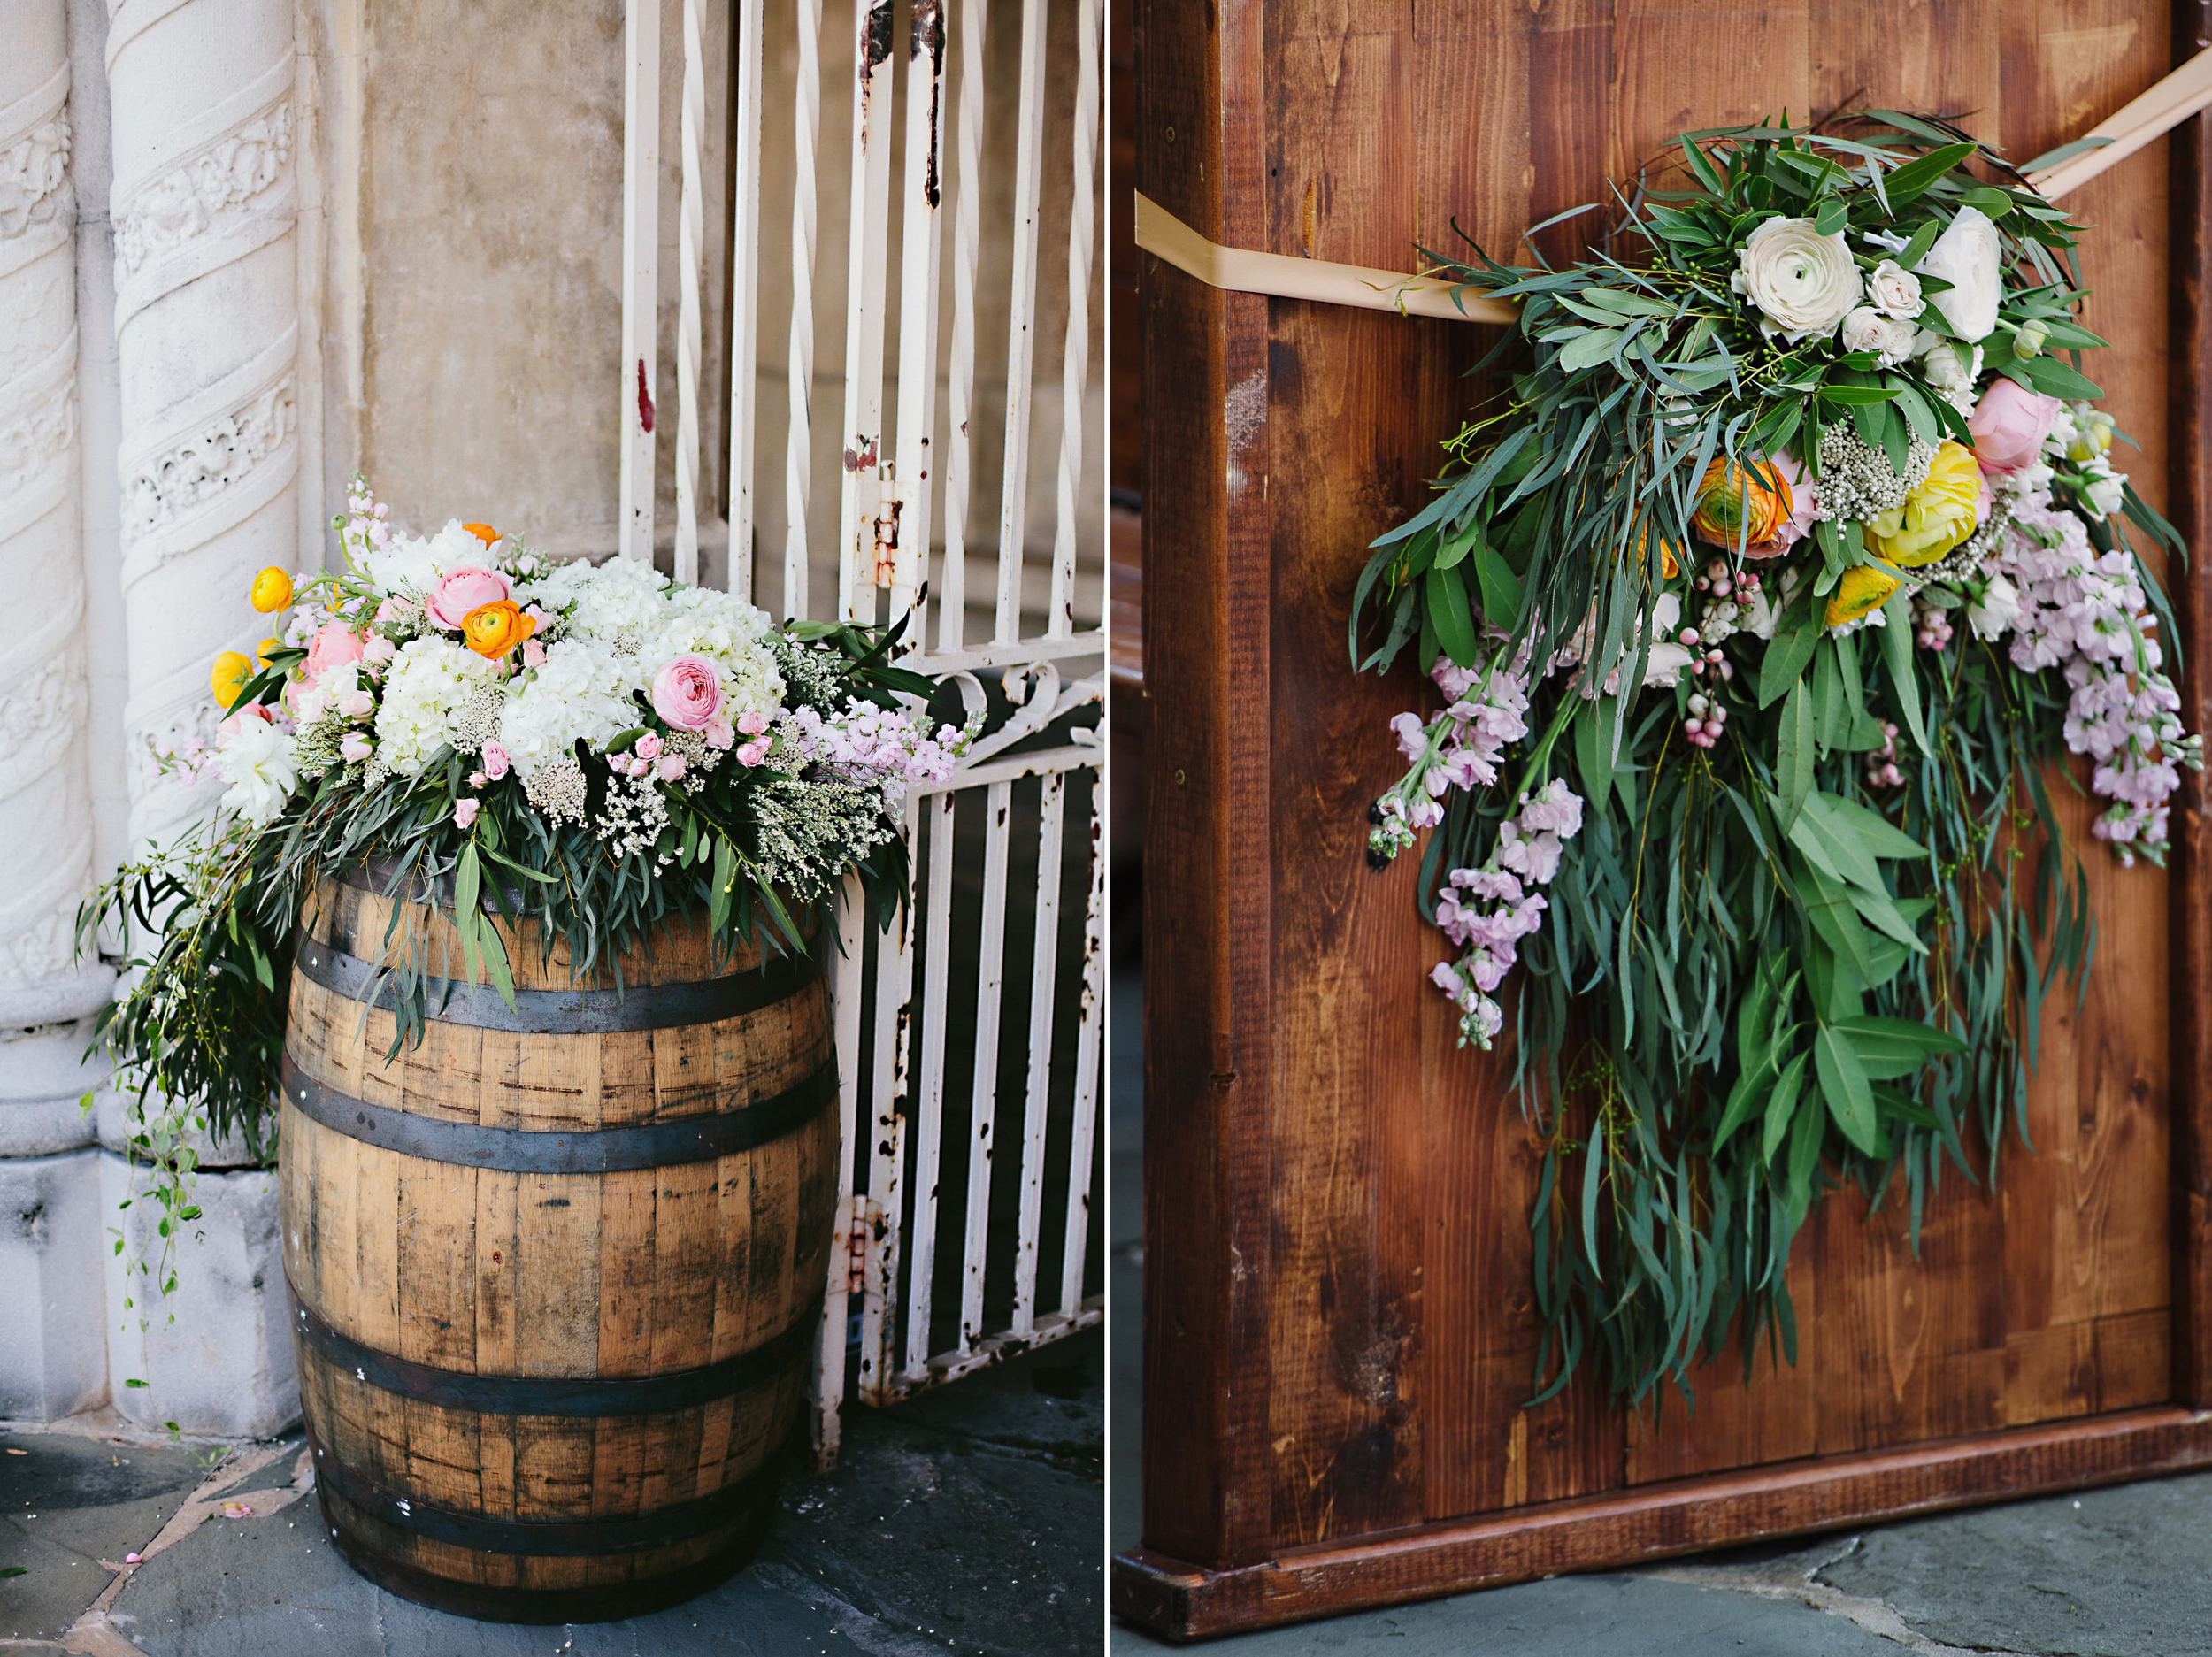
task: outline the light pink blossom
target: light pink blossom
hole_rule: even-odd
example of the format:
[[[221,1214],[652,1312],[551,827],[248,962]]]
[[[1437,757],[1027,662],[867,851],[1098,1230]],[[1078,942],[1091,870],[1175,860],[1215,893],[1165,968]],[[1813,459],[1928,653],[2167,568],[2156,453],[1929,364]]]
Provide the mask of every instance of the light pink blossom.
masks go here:
[[[703,731],[715,721],[721,710],[723,699],[718,673],[712,664],[700,656],[687,654],[673,657],[657,672],[650,690],[654,710],[671,727],[688,731]]]
[[[468,613],[482,606],[511,599],[511,582],[501,572],[476,566],[463,566],[449,572],[442,578],[425,600],[425,615],[433,624],[449,632],[459,632]]]
[[[361,662],[364,652],[364,642],[360,635],[341,624],[333,621],[318,629],[311,640],[303,670],[308,679],[315,679],[332,669]]]
[[[480,809],[480,801],[473,796],[463,798],[457,802],[454,813],[454,820],[457,827],[466,831],[472,826]]]

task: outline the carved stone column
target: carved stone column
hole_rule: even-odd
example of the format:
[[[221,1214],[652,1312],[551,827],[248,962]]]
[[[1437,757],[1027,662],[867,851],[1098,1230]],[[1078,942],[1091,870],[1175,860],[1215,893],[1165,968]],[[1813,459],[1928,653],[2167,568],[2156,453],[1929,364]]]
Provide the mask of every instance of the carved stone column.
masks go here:
[[[65,0],[30,0],[12,9],[0,66],[0,586],[11,618],[0,635],[0,1414],[48,1417],[96,1403],[105,1386],[96,1159],[77,1096],[89,1084],[79,1063],[87,1018],[106,995],[111,974],[73,963],[73,917],[90,876],[80,517],[75,250]]]
[[[151,753],[212,731],[210,662],[221,648],[251,648],[265,629],[244,601],[253,572],[270,564],[295,571],[308,560],[300,529],[298,172],[301,118],[296,80],[295,0],[111,0],[105,54],[113,153],[111,196],[119,403],[120,579],[128,686],[125,713],[133,847],[166,844],[212,807],[212,796],[159,771]],[[193,1195],[203,1214],[178,1248],[179,1292],[168,1298],[108,1261],[111,1373],[145,1383],[111,1394],[116,1409],[144,1425],[175,1419],[188,1430],[258,1434],[276,1431],[298,1413],[279,1261],[274,1180],[266,1170],[220,1167],[226,1147],[211,1147]],[[111,1213],[129,1183],[126,1162],[110,1154],[102,1178]],[[158,1249],[133,1205],[126,1242],[134,1252]],[[122,1143],[120,1111],[103,1111],[103,1139],[112,1154]]]
[[[258,633],[243,598],[253,571],[270,564],[299,568],[297,395],[298,329],[294,12],[292,0],[122,0],[111,12],[107,50],[113,136],[112,217],[121,415],[119,465],[134,842],[167,841],[199,809],[189,790],[157,772],[146,748],[212,725],[207,667],[219,648],[251,648]]]

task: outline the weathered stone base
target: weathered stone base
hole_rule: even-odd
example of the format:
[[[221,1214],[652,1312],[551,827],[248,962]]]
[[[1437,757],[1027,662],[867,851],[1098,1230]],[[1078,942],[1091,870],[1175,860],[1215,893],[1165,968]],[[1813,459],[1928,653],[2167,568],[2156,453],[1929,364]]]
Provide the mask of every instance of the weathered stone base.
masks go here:
[[[100,1262],[111,1247],[104,1230],[97,1151],[80,1149],[55,1155],[0,1159],[0,1417],[45,1421],[97,1406],[108,1391],[104,1294]]]
[[[299,1416],[298,1391],[288,1323],[288,1304],[282,1272],[276,1174],[267,1170],[201,1173],[191,1189],[201,1215],[181,1230],[175,1252],[177,1289],[166,1297],[159,1293],[160,1204],[146,1193],[145,1172],[104,1149],[98,1155],[102,1206],[126,1237],[122,1255],[104,1247],[108,1362],[113,1408],[136,1425],[157,1429],[173,1421],[184,1432],[266,1438],[288,1429]],[[151,1274],[128,1269],[132,1260],[154,1265]]]

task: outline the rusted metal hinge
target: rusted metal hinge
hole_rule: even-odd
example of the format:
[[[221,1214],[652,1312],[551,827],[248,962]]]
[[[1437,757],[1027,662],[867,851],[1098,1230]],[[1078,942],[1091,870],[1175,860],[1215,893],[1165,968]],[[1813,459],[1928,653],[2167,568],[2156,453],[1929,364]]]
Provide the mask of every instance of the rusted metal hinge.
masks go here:
[[[853,1200],[852,1216],[848,1239],[848,1293],[856,1294],[864,1293],[866,1287],[866,1266],[869,1246],[882,1213],[880,1205],[873,1201],[856,1195]]]
[[[869,522],[874,583],[879,588],[887,588],[895,585],[898,558],[900,520],[905,502],[896,486],[894,464],[886,462],[876,468],[876,497],[881,508]]]

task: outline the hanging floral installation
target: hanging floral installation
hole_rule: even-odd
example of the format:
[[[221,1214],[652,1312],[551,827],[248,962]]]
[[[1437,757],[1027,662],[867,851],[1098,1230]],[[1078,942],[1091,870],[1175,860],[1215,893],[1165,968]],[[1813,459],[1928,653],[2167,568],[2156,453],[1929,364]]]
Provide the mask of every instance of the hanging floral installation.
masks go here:
[[[827,910],[849,871],[858,871],[878,921],[889,922],[908,876],[898,816],[908,787],[945,781],[975,730],[930,720],[936,682],[892,664],[901,629],[774,622],[735,595],[672,583],[642,561],[550,562],[488,525],[452,522],[428,537],[401,533],[357,477],[337,528],[345,559],[331,574],[261,571],[248,597],[274,629],[254,658],[229,650],[213,662],[211,688],[225,715],[212,740],[156,756],[220,793],[209,820],[123,869],[81,912],[80,947],[119,940],[127,987],[97,1023],[134,1111],[133,1147],[152,1166],[165,1240],[189,1220],[195,1131],[241,1137],[258,1156],[276,1097],[287,1010],[280,986],[314,886],[365,863],[382,871],[379,886],[448,891],[470,978],[514,993],[500,920],[534,919],[545,950],[565,944],[580,975],[629,952],[672,914],[703,912],[719,941],[804,950],[807,912]],[[422,1038],[431,974],[451,970],[404,932],[390,940],[373,993],[396,1015],[392,1055]]]
[[[2116,433],[2079,355],[2105,342],[2081,325],[2076,226],[1995,153],[1945,122],[1879,111],[1811,130],[1770,125],[1684,134],[1677,188],[1615,195],[1609,226],[1578,263],[1512,267],[1476,250],[1433,273],[1520,308],[1496,354],[1505,386],[1452,438],[1433,500],[1376,543],[1352,604],[1353,662],[1379,672],[1412,652],[1444,704],[1392,722],[1408,770],[1371,808],[1370,861],[1379,866],[1421,845],[1421,904],[1450,947],[1432,975],[1459,1010],[1460,1042],[1487,1048],[1512,1024],[1513,1082],[1546,1147],[1533,1216],[1540,1399],[1594,1359],[1617,1396],[1643,1404],[1740,1332],[1747,1373],[1762,1341],[1795,1359],[1787,1255],[1814,1202],[1843,1183],[1908,1206],[1913,1235],[1944,1171],[1993,1180],[2007,1132],[2023,1120],[2040,1012],[2050,996],[2078,993],[2096,941],[2080,859],[2049,790],[2085,788],[2101,805],[2093,832],[2122,863],[2162,861],[2179,770],[2200,765],[2160,640],[2171,617],[2144,554],[2181,544],[2111,462]]]

